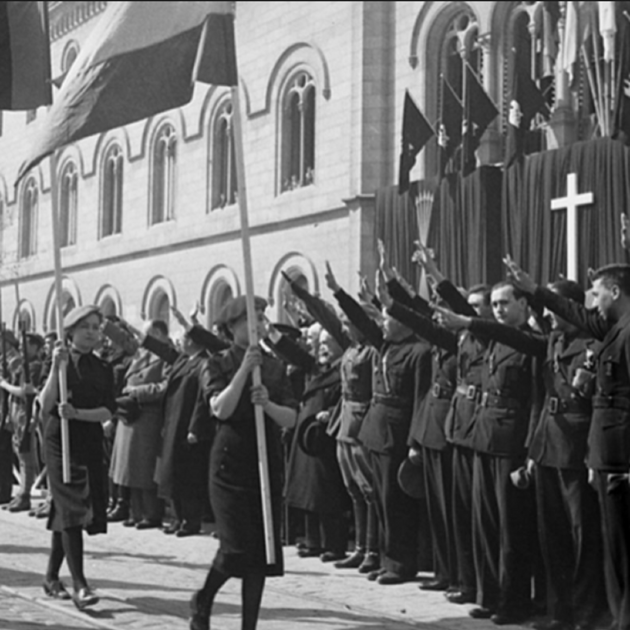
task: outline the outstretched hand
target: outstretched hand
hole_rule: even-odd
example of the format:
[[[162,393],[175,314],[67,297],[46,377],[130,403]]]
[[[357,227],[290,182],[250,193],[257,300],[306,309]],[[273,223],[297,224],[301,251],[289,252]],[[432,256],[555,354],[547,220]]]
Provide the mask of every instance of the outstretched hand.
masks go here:
[[[394,273],[392,269],[389,265],[387,261],[387,255],[383,240],[378,238],[377,242],[377,246],[379,257],[379,268],[385,277],[386,281],[388,281],[394,278]]]
[[[374,292],[370,287],[368,279],[366,275],[358,271],[360,279],[360,288],[358,294],[359,299],[363,302],[367,303],[371,303],[375,296]]]
[[[437,315],[437,320],[440,325],[451,330],[460,330],[469,327],[472,320],[471,317],[458,314],[437,305],[431,305]]]
[[[393,304],[393,300],[390,294],[385,281],[385,275],[380,269],[376,274],[376,286],[379,300],[384,308],[390,308]]]
[[[183,315],[175,306],[171,306],[171,311],[179,324],[187,331],[193,326],[189,323]]]
[[[507,268],[509,278],[511,279],[518,288],[527,293],[533,294],[538,286],[527,273],[518,266],[508,253],[503,259],[503,261]]]
[[[417,248],[412,257],[412,261],[420,265],[424,268],[426,274],[430,276],[438,283],[442,281],[443,277],[436,264],[433,249],[428,248],[422,241],[418,240],[414,242]]]
[[[325,262],[326,267],[325,280],[328,287],[333,293],[336,293],[341,289],[337,282],[331,267],[329,261]]]

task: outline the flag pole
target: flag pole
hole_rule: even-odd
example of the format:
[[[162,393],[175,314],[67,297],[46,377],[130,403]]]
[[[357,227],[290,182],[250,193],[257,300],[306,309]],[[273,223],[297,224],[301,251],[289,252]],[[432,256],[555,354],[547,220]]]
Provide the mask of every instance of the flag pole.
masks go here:
[[[56,153],[52,151],[49,161],[50,165],[51,205],[54,267],[55,302],[58,340],[64,342],[62,291],[62,275],[59,228],[58,190],[56,173],[57,169]],[[70,465],[70,444],[68,419],[61,418],[62,467],[63,482],[67,484],[71,482]],[[67,392],[67,376],[65,362],[60,362],[58,375],[59,387],[59,399],[62,404],[67,403],[68,399]]]
[[[593,73],[584,44],[581,47],[581,52],[584,64],[587,71],[587,76],[597,116],[599,129],[602,136],[604,135],[603,119],[598,96],[596,92],[596,88]]]
[[[251,252],[247,198],[245,179],[245,168],[240,98],[239,93],[239,85],[234,85],[231,89],[233,109],[232,117],[236,163],[238,202],[241,224],[241,236],[243,256],[249,338],[250,346],[258,345],[258,325],[254,299],[253,270]],[[273,565],[276,561],[272,508],[271,501],[268,460],[265,427],[264,412],[262,406],[254,405],[260,482],[266,556],[267,563]],[[252,374],[253,386],[261,385],[261,373],[260,366],[256,366]]]

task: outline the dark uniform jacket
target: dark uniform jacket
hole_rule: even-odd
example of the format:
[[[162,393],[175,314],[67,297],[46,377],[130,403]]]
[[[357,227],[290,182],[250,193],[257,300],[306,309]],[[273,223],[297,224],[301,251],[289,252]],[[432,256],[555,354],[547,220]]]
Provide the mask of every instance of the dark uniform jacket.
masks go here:
[[[577,370],[585,365],[587,351],[595,351],[595,342],[583,333],[567,338],[565,334],[556,331],[547,336],[537,332],[516,329],[494,322],[485,322],[476,326],[495,340],[512,347],[516,350],[543,359],[543,390],[532,396],[530,433],[527,443],[529,457],[541,465],[566,469],[584,469],[588,433],[591,417],[591,396],[579,392],[571,384]]]
[[[504,344],[491,340],[488,346],[482,371],[482,395],[476,409],[471,444],[476,451],[494,456],[516,458],[524,457],[526,453],[526,439],[528,434],[533,378],[533,358]],[[470,329],[473,334],[483,334],[486,326],[494,323],[479,319],[473,319]],[[528,324],[523,324],[520,329],[527,332],[532,332]]]
[[[414,447],[422,446],[436,450],[444,450],[447,445],[445,423],[455,389],[457,339],[455,334],[437,325],[429,318],[395,301],[389,311],[391,315],[433,345],[431,352],[432,358],[432,384],[422,403],[414,412],[407,444]]]
[[[365,447],[377,453],[388,454],[406,444],[414,408],[418,409],[430,386],[431,362],[430,345],[417,341],[413,336],[397,342],[385,341],[379,326],[367,316],[359,304],[340,289],[335,295],[341,307],[352,322],[378,351],[373,357],[372,397],[369,410],[363,422],[358,438]]]
[[[596,390],[593,399],[593,414],[589,432],[587,465],[594,470],[614,472],[627,472],[630,465],[630,313],[625,313],[618,322],[605,321],[596,310],[589,310],[577,303],[557,295],[548,289],[540,287],[536,290],[536,296],[549,308],[568,321],[587,331],[596,339],[601,341],[597,357]]]

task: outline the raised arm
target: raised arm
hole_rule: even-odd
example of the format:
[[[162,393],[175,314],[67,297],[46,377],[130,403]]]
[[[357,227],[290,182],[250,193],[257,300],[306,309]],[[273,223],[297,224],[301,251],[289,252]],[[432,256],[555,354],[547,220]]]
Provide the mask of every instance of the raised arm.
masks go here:
[[[537,285],[530,276],[519,267],[509,255],[504,258],[504,262],[513,281],[520,289],[534,296],[535,301],[546,307],[577,327],[588,332],[592,336],[601,341],[610,329],[611,325],[599,315],[597,311],[588,309],[583,305],[562,296],[547,288]]]
[[[327,260],[326,265],[326,278],[327,286],[331,289],[341,308],[355,327],[360,331],[368,342],[377,348],[381,347],[383,343],[383,334],[381,329],[376,322],[368,316],[358,302],[345,292],[337,283],[331,268]]]
[[[345,350],[350,344],[350,339],[343,329],[342,323],[321,298],[313,295],[294,281],[286,274],[281,272],[289,284],[293,292],[304,304],[310,314],[337,342]]]

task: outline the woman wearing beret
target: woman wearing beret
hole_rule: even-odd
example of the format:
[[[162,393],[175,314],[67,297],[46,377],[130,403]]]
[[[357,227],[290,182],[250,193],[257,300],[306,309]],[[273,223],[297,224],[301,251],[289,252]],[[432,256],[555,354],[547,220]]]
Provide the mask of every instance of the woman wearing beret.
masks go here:
[[[110,367],[92,352],[100,340],[101,313],[95,305],[74,308],[64,319],[64,327],[69,343],[69,349],[58,343],[54,350],[51,369],[40,396],[43,416],[48,418],[44,431],[46,458],[52,501],[48,527],[53,533],[48,566],[43,588],[48,595],[63,599],[70,597],[59,578],[59,571],[65,557],[71,574],[74,588],[71,596],[77,608],[81,610],[98,602],[98,598],[88,585],[83,569],[83,528],[90,534],[106,533],[107,479],[103,459],[103,435],[102,424],[111,418],[115,408],[112,371]],[[69,420],[70,482],[64,484],[62,472],[61,417]],[[66,367],[68,403],[59,403],[59,368]]]
[[[220,319],[232,336],[233,342],[230,348],[210,358],[202,372],[202,387],[218,426],[210,457],[210,499],[215,515],[220,544],[202,589],[194,594],[191,603],[192,616],[190,630],[207,630],[212,606],[216,593],[230,577],[242,577],[242,629],[250,630],[256,627],[266,577],[283,575],[282,547],[280,541],[281,501],[283,462],[279,428],[295,426],[296,406],[283,364],[273,357],[262,353],[258,347],[249,347],[249,340],[245,298],[241,295],[225,307]],[[264,409],[276,554],[275,565],[267,565],[266,560],[254,410],[256,403]],[[259,337],[263,337],[265,300],[257,297],[255,301],[259,325]],[[252,386],[251,373],[255,366],[261,366],[262,384],[256,387]]]

